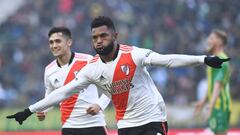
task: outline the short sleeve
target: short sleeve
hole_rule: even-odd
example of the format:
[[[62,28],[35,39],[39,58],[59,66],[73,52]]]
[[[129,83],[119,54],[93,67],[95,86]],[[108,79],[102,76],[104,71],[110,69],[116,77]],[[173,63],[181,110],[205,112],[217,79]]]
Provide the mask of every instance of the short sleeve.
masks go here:
[[[216,70],[216,74],[215,79],[217,81],[224,82],[224,81],[226,78],[227,67],[227,63],[225,63],[221,66],[223,67],[219,69],[214,69]]]

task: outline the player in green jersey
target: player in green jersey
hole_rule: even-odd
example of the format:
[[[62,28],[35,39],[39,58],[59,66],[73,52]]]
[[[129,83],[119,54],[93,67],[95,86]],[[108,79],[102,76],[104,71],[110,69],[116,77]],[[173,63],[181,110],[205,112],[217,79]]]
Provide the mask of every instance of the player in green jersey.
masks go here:
[[[229,62],[226,62],[222,64],[222,68],[218,69],[216,69],[209,67],[207,68],[208,86],[208,91],[204,99],[197,103],[196,108],[196,112],[200,112],[205,104],[206,103],[208,102],[209,104],[207,115],[208,124],[210,128],[215,134],[216,135],[227,135],[227,131],[229,127],[229,123],[231,108],[231,100],[229,82],[230,84],[230,71]],[[210,33],[210,34],[207,40],[208,44],[208,51],[211,55],[215,55],[221,58],[228,58],[226,54],[224,52],[224,47],[227,43],[227,36],[225,32],[221,30],[215,30]]]

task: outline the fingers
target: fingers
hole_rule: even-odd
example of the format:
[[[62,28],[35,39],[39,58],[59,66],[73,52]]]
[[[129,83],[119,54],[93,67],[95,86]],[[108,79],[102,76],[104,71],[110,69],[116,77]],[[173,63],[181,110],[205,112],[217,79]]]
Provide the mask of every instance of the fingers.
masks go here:
[[[92,107],[90,107],[86,110],[88,114],[92,113],[94,111]]]
[[[39,122],[40,121],[46,120],[45,119],[46,116],[44,112],[37,112],[36,114],[38,118]]]
[[[23,121],[18,121],[19,124],[22,125]]]
[[[87,112],[87,114],[94,115],[96,115],[100,110],[101,109],[99,105],[97,104],[93,104],[86,110]]]
[[[231,59],[232,58],[228,58],[224,59],[221,59],[222,62],[230,61]]]
[[[15,118],[15,115],[10,115],[5,117],[8,119],[12,119]]]
[[[38,120],[41,121],[45,120],[45,116],[38,116]]]
[[[199,114],[201,112],[201,108],[200,107],[196,107],[194,110],[194,113]]]
[[[18,118],[17,120],[15,115],[10,115],[5,117],[8,119],[13,119],[14,117],[16,121],[21,125],[22,125],[23,121],[19,121]]]
[[[96,111],[93,107],[89,107],[86,111],[87,111],[87,114],[94,115],[98,114],[97,113]]]
[[[91,110],[91,107],[89,107],[86,111],[88,114]]]
[[[97,113],[94,111],[90,111],[92,112],[88,112],[88,114],[92,115],[96,115]]]
[[[41,121],[45,120],[45,117],[38,117],[38,120]]]

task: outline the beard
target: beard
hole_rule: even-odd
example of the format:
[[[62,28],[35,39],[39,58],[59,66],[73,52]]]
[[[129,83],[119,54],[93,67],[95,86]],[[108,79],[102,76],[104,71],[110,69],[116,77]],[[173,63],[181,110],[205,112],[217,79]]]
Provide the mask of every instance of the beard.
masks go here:
[[[104,56],[105,56],[109,54],[113,51],[114,46],[114,42],[113,41],[110,43],[105,47],[100,48],[96,48],[94,47],[95,50],[97,54]]]

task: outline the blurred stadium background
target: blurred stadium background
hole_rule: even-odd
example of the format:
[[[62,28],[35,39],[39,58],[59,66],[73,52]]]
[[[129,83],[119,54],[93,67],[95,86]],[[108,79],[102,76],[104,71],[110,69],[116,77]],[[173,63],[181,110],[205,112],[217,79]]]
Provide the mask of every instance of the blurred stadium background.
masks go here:
[[[11,114],[43,98],[44,94],[43,76],[44,68],[53,58],[49,50],[47,36],[48,30],[53,26],[65,25],[72,30],[74,41],[73,51],[95,54],[92,48],[90,33],[90,23],[93,17],[101,15],[106,15],[112,17],[120,34],[119,40],[120,42],[151,49],[162,54],[173,53],[196,54],[206,54],[205,50],[206,44],[205,40],[210,31],[214,28],[220,28],[224,30],[228,33],[228,45],[226,48],[228,55],[232,58],[231,63],[232,67],[231,90],[233,101],[233,108],[231,120],[230,135],[240,135],[240,57],[240,4],[239,0],[0,0],[0,109],[0,135],[27,135],[27,133],[34,135],[45,133],[50,135],[59,134],[61,128],[58,107],[51,111],[44,122],[39,122],[34,115],[21,126],[14,121],[5,119],[6,114]],[[161,68],[150,68],[149,70],[167,105],[170,135],[193,133],[205,135],[210,134],[206,128],[207,124],[203,121],[204,115],[196,116],[192,113],[194,108],[193,103],[200,99],[204,94],[206,86],[205,73],[205,66],[171,69]],[[110,105],[106,111],[107,128],[114,133],[116,127],[114,116],[114,108]]]

